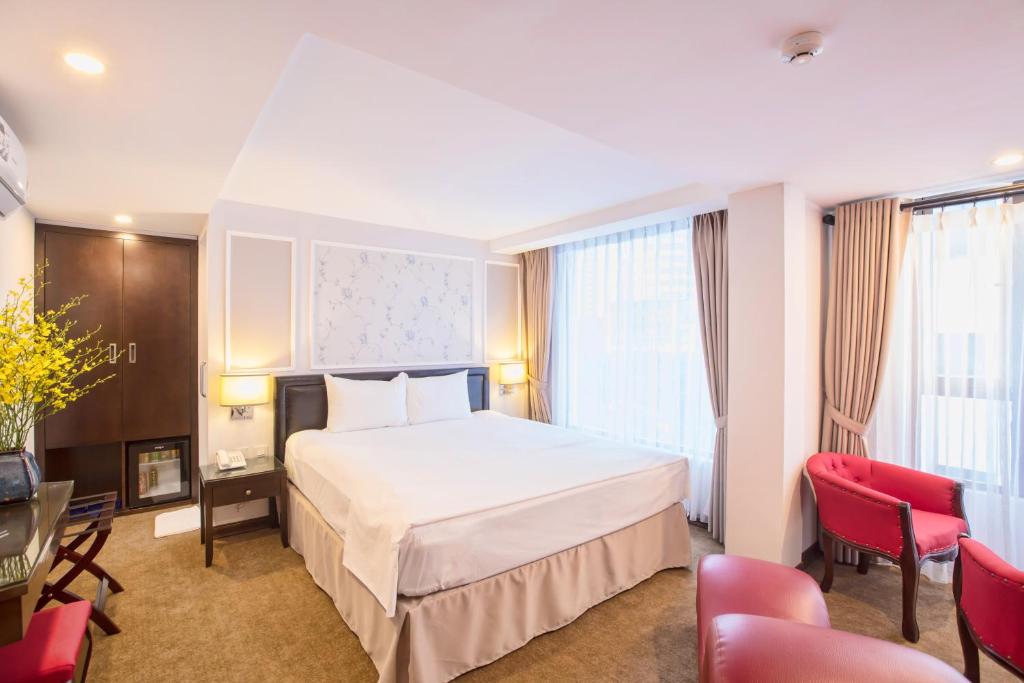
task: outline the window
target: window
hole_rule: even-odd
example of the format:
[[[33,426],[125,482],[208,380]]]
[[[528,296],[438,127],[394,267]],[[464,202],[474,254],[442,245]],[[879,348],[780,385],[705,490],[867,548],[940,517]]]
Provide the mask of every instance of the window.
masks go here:
[[[906,248],[893,323],[893,335],[869,446],[875,457],[954,478],[965,483],[968,516],[974,535],[1012,562],[1024,562],[1019,544],[1014,541],[1024,529],[1024,440],[1022,393],[1024,386],[1024,205],[996,201],[952,208],[914,216]]]
[[[921,396],[921,414],[918,428],[922,446],[934,452],[936,472],[986,488],[1006,486],[991,454],[999,445],[988,441],[1008,431],[1012,422],[1013,403],[1008,394],[1006,384],[1010,360],[1003,346],[1002,322],[1007,312],[1003,294],[1009,273],[991,262],[992,254],[983,254],[989,247],[984,236],[972,236],[969,226],[952,225],[946,230],[932,229],[935,217],[923,217],[916,222],[917,233],[911,243],[915,253],[910,255],[919,269],[918,281],[926,281],[934,291],[933,300],[926,310],[918,313],[921,337],[919,342],[925,368],[932,367],[933,371],[924,375]]]
[[[676,221],[560,246],[556,250],[553,406],[555,424],[632,444],[668,450],[687,455],[691,461],[690,518],[706,521],[716,426],[711,409],[701,342],[689,221]]]

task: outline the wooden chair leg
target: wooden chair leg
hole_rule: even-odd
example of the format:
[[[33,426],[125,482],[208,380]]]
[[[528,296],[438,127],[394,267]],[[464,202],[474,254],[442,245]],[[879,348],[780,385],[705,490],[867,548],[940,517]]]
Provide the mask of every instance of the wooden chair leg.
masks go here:
[[[902,599],[903,614],[902,619],[902,632],[905,639],[913,643],[918,642],[920,635],[916,615],[916,609],[920,572],[920,567],[917,563],[901,562],[903,592]]]
[[[871,562],[871,557],[864,552],[860,552],[858,557],[857,572],[862,575],[868,574]]]
[[[825,568],[825,572],[820,585],[821,590],[825,593],[829,592],[833,582],[834,570],[834,541],[828,534],[823,534],[823,549]]]
[[[87,625],[83,645],[84,652],[80,654],[79,660],[76,666],[73,679],[74,683],[84,683],[87,679],[89,665],[91,660],[92,646],[93,646],[91,633]]]
[[[964,619],[959,610],[957,610],[957,622],[958,630],[964,661],[964,676],[972,683],[980,683],[980,673],[979,650],[971,635],[968,627]]]

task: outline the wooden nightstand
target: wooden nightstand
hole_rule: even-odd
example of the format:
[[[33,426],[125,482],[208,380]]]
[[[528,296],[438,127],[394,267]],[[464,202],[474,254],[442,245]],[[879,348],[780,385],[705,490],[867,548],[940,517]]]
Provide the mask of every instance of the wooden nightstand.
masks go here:
[[[280,527],[282,547],[288,548],[287,518],[288,510],[287,476],[284,464],[272,457],[248,458],[246,468],[220,471],[215,463],[200,467],[201,531],[200,541],[205,545],[205,567],[212,566],[213,539],[266,527]],[[265,517],[213,527],[212,512],[214,507],[245,502],[263,498],[275,498],[269,502],[269,514]]]

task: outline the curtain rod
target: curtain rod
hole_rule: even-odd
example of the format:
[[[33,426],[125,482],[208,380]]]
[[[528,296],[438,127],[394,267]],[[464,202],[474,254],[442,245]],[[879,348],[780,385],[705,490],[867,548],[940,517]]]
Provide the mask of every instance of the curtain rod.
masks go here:
[[[1024,181],[1017,182],[1001,186],[964,192],[951,193],[926,197],[903,203],[899,206],[901,210],[911,210],[942,207],[974,202],[988,199],[1005,198],[1024,194]]]
[[[1024,195],[1024,179],[1006,185],[976,190],[935,195],[921,198],[900,204],[900,210],[910,210],[945,207],[989,199],[1006,198],[1013,196]],[[822,221],[827,225],[835,225],[835,214],[825,214]]]

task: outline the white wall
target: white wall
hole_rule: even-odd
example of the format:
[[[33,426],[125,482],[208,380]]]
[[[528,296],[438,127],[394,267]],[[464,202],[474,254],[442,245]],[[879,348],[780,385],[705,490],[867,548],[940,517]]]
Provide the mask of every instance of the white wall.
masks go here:
[[[295,237],[297,253],[295,369],[286,374],[311,374],[309,354],[309,260],[312,240],[324,240],[379,247],[387,247],[475,258],[477,290],[474,295],[475,356],[483,360],[484,266],[485,260],[516,262],[517,257],[492,253],[486,242],[419,231],[356,222],[332,217],[302,213],[262,206],[219,200],[213,207],[204,233],[200,240],[200,317],[206,322],[201,327],[200,361],[207,360],[208,398],[200,397],[200,421],[205,410],[205,436],[201,428],[199,459],[201,464],[207,463],[217,448],[273,447],[273,405],[254,406],[254,420],[229,420],[229,409],[218,405],[218,375],[224,371],[225,279],[226,235],[228,231]],[[491,408],[516,416],[526,416],[524,387],[516,387],[512,394],[500,397],[496,380],[496,368],[492,367]],[[259,503],[258,508],[242,511],[216,510],[215,522],[219,523],[259,513],[264,503]],[[487,315],[498,315],[499,311],[489,311]]]
[[[16,286],[18,278],[34,275],[34,233],[35,219],[27,209],[20,208],[5,218],[0,218],[0,295],[6,294],[6,292]],[[33,439],[31,432],[28,438],[28,444],[32,445]]]
[[[813,524],[813,509],[802,488],[802,467],[807,456],[816,451],[821,402],[821,308],[821,211],[808,204],[799,188],[777,184],[729,195],[729,452],[726,475],[726,552],[797,565]]]
[[[33,275],[34,257],[34,231],[35,219],[27,209],[20,208],[5,218],[0,218],[0,288],[5,292],[15,286],[19,277]]]
[[[824,374],[823,362],[828,290],[829,250],[828,230],[822,221],[825,212],[817,205],[807,201],[806,214],[807,248],[805,253],[807,282],[806,288],[808,319],[806,325],[807,343],[807,356],[805,416],[805,443],[809,454],[819,450],[824,400]],[[812,489],[806,477],[801,477],[801,499],[803,532],[801,550],[806,550],[817,542],[817,510]]]
[[[207,216],[207,222],[198,240],[197,272],[198,321],[197,328],[198,343],[197,358],[199,369],[199,395],[197,403],[198,441],[197,445],[200,464],[205,464],[208,460],[209,411],[211,407],[208,399],[210,382],[208,363],[209,359],[209,319],[211,307],[209,299],[209,278],[207,229],[209,221]]]
[[[793,220],[788,244],[794,248],[787,261],[787,295],[796,297],[795,301],[787,301],[787,316],[793,342],[787,343],[786,376],[793,379],[791,390],[787,392],[787,405],[792,405],[797,412],[793,417],[792,429],[787,433],[786,460],[784,468],[791,478],[787,487],[790,518],[794,531],[792,552],[801,552],[816,542],[816,509],[811,489],[803,474],[803,466],[807,458],[819,449],[824,384],[822,371],[823,327],[822,293],[825,289],[822,267],[822,252],[825,230],[822,221],[823,213],[820,207],[805,200],[802,192],[788,192],[786,215]]]

